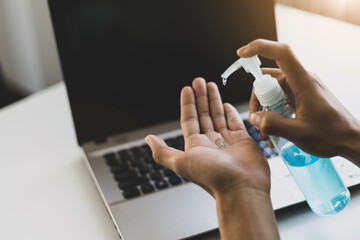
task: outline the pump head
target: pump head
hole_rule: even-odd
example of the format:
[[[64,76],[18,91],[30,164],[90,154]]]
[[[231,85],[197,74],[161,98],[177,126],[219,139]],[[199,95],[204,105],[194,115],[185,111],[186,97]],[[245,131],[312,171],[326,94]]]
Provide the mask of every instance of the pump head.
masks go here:
[[[269,75],[263,75],[260,68],[261,63],[257,55],[249,58],[240,58],[229,67],[221,76],[225,85],[226,79],[234,72],[243,67],[246,72],[251,73],[255,78],[254,85],[254,91],[261,105],[265,107],[270,106],[276,103],[282,99],[284,93],[282,89],[277,80]]]
[[[230,75],[242,67],[244,68],[244,69],[247,73],[251,73],[256,79],[260,78],[262,75],[260,68],[261,63],[257,55],[249,58],[241,58],[239,59],[230,66],[221,76],[223,79],[227,79]]]

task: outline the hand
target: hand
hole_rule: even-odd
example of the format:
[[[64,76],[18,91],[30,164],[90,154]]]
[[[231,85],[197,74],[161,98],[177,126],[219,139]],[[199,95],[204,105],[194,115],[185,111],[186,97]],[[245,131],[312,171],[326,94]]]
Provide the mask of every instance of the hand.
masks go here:
[[[283,137],[291,141],[307,153],[321,157],[330,157],[338,155],[342,156],[355,160],[360,161],[360,126],[359,121],[354,118],[318,78],[305,70],[289,47],[284,44],[263,40],[256,40],[236,51],[240,57],[250,57],[256,55],[261,55],[267,58],[275,59],[280,69],[262,69],[264,74],[269,74],[277,79],[290,100],[296,111],[296,115],[295,119],[288,118],[275,113],[267,112],[258,112],[259,108],[259,102],[253,92],[250,101],[250,115],[249,120],[261,133],[265,140],[268,134]]]
[[[206,83],[202,78],[196,78],[193,83],[193,88],[189,87],[182,88],[181,97],[181,125],[185,141],[185,152],[168,147],[162,139],[151,135],[146,137],[146,141],[152,149],[154,158],[158,163],[173,170],[180,175],[196,183],[202,187],[215,197],[227,193],[232,193],[238,190],[250,188],[265,193],[269,196],[270,188],[270,174],[268,164],[261,151],[248,134],[240,117],[236,109],[231,104],[223,104],[216,84],[212,83]],[[220,139],[224,139],[225,143],[224,147],[219,147],[215,142]]]
[[[193,81],[193,88],[185,87],[181,93],[181,125],[185,141],[185,152],[168,147],[162,139],[151,135],[146,137],[146,141],[152,149],[154,158],[159,163],[173,170],[180,175],[198,184],[211,194],[216,200],[218,219],[221,239],[225,240],[234,239],[280,239],[270,198],[270,173],[268,164],[261,151],[248,134],[236,109],[231,104],[223,104],[216,83],[207,83],[202,79],[198,78]],[[220,139],[224,139],[224,145],[215,143]]]

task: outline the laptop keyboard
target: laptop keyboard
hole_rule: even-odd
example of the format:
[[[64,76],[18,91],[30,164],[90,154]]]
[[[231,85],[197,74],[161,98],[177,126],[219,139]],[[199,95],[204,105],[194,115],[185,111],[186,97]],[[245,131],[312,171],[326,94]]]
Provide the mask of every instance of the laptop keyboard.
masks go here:
[[[127,199],[136,197],[145,194],[151,193],[157,190],[161,190],[187,182],[187,180],[179,176],[172,171],[156,163],[153,158],[151,150],[146,144],[139,146],[128,149],[122,150],[116,153],[114,152],[103,155],[114,176],[114,178],[118,183],[119,188],[123,191],[123,196]],[[168,145],[177,149],[184,150],[184,141],[182,136],[178,136],[173,138],[164,140]]]
[[[153,193],[153,192],[182,184],[187,182],[188,180],[179,176],[174,172],[155,162],[152,156],[151,149],[145,144],[143,145],[105,154],[104,157],[108,166],[113,174],[114,178],[118,183],[118,186],[126,200],[132,198],[145,194]],[[261,141],[259,131],[247,121],[244,121],[246,128],[250,135],[263,151],[265,157],[269,158],[277,155],[277,153],[274,149],[268,148],[267,141]],[[164,140],[169,146],[180,150],[184,150],[184,140],[182,135]]]
[[[268,141],[262,141],[260,136],[260,132],[248,121],[246,120],[245,119],[244,124],[249,134],[257,144],[263,152],[265,157],[268,158],[278,156],[278,154],[275,148],[269,148],[268,145]]]

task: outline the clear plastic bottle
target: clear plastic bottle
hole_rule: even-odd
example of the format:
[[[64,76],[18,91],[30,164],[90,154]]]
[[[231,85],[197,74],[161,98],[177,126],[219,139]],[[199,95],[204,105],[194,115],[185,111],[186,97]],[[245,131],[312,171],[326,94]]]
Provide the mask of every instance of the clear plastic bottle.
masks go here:
[[[349,191],[343,183],[329,158],[321,158],[309,155],[300,149],[290,141],[280,137],[270,136],[270,139],[289,170],[295,181],[305,197],[307,202],[314,213],[323,216],[335,214],[343,209],[349,201],[350,197]],[[242,67],[248,72],[252,73],[256,79],[254,83],[254,91],[264,111],[270,111],[278,113],[287,117],[293,117],[295,114],[289,105],[286,96],[277,81],[277,80],[268,75],[262,75],[260,68],[260,61],[256,56],[251,58],[243,58],[234,63],[222,76],[224,83],[231,73]]]
[[[328,158],[321,158],[309,155],[297,147],[291,142],[283,138],[279,137],[270,136],[271,141],[288,168],[295,181],[305,197],[312,211],[321,216],[330,215],[334,214],[342,210],[347,204],[350,198],[350,194],[337,173],[330,159]],[[285,95],[279,102],[267,107],[263,107],[263,111],[269,111],[276,112],[290,118],[293,114],[287,102]]]

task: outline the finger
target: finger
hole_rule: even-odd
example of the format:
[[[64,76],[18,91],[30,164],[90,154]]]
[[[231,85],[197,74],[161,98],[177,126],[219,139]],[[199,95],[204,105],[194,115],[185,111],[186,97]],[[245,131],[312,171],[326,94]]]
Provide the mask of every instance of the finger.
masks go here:
[[[252,91],[249,103],[249,115],[250,115],[255,112],[259,111],[261,108],[261,106],[254,92],[254,89],[252,89]]]
[[[214,128],[212,120],[210,116],[209,103],[207,89],[205,80],[201,78],[196,78],[193,82],[193,87],[196,99],[196,105],[198,117],[200,124],[200,128],[202,133],[206,133],[212,131],[214,131]]]
[[[227,103],[226,102],[223,106],[225,111],[227,122],[227,124],[230,130],[234,131],[241,130],[245,130],[245,127],[243,122],[237,110],[231,104]]]
[[[211,115],[215,129],[217,132],[221,132],[223,129],[227,129],[228,128],[225,116],[224,109],[221,97],[218,88],[216,84],[212,82],[211,82],[207,84],[207,88],[209,96],[210,102],[210,109]]]
[[[173,170],[177,174],[186,178],[202,187],[212,195],[213,193],[210,188],[198,182],[193,178],[191,168],[191,162],[193,159],[186,159],[186,153],[182,151],[167,146],[167,144],[160,138],[156,136],[152,135],[148,135],[145,140],[151,149],[153,153],[153,157],[156,162],[164,166],[169,169]]]
[[[286,82],[286,77],[284,73],[279,69],[271,68],[263,68],[262,71],[263,74],[265,74],[269,75],[277,80],[284,91],[291,91],[291,90]]]
[[[261,68],[262,74],[266,74],[270,75],[275,78],[279,80],[280,79],[284,77],[285,76],[282,70],[278,68]]]
[[[297,91],[303,88],[304,84],[309,81],[308,78],[304,77],[299,78],[299,76],[306,76],[307,72],[297,59],[296,57],[288,45],[268,40],[258,39],[239,49],[236,53],[241,57],[250,57],[256,55],[260,55],[264,57],[276,60],[277,63],[280,68],[289,79],[289,84],[293,90],[293,91]]]
[[[200,128],[197,113],[195,102],[195,98],[194,93],[191,87],[184,87],[181,92],[181,127],[183,132],[184,138],[186,138],[194,134],[200,133]]]
[[[306,131],[296,119],[289,118],[279,114],[272,112],[257,112],[250,115],[249,121],[263,134],[283,137],[291,141],[296,137],[298,137]]]
[[[175,170],[175,166],[182,163],[181,159],[183,158],[184,154],[185,153],[181,151],[174,148],[168,147],[166,143],[160,138],[156,136],[152,135],[148,135],[145,139],[146,143],[148,144],[151,149],[153,153],[153,157],[156,162],[170,169]]]

